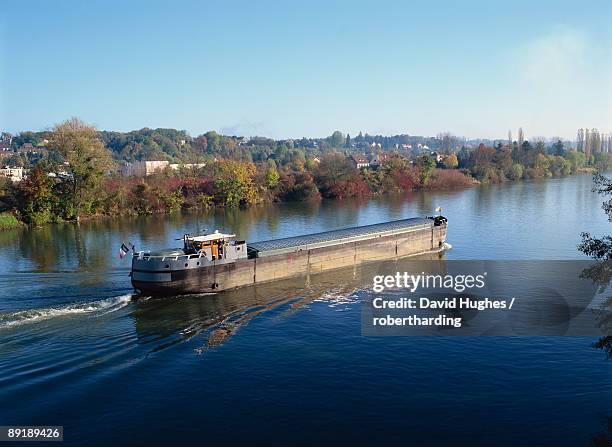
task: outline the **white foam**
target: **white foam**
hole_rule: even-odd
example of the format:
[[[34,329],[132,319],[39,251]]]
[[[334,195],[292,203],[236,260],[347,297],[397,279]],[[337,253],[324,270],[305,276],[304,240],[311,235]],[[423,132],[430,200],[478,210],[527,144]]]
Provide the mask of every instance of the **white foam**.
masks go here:
[[[335,307],[343,305],[349,305],[354,304],[360,302],[359,296],[357,295],[358,289],[353,290],[349,291],[338,289],[333,289],[326,292],[321,296],[313,301],[327,303],[329,307]]]
[[[25,310],[0,314],[0,329],[18,326],[26,324],[34,323],[58,317],[82,314],[92,314],[97,313],[104,315],[120,309],[128,305],[132,299],[132,295],[129,294],[85,303],[75,303],[64,306]]]

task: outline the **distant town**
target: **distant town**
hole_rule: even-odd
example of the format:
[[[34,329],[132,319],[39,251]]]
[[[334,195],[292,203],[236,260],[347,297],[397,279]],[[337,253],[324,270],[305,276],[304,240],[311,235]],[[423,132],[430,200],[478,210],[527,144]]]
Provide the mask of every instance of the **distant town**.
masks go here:
[[[175,212],[182,209],[216,207],[246,206],[259,203],[367,196],[421,189],[447,189],[533,178],[561,176],[588,170],[606,171],[612,168],[612,135],[601,133],[595,129],[580,129],[574,142],[559,138],[525,137],[522,129],[502,140],[468,140],[446,132],[433,137],[404,135],[386,136],[359,133],[355,138],[336,130],[329,137],[275,140],[263,137],[226,136],[210,131],[193,138],[183,130],[146,128],[130,132],[100,131],[74,117],[44,132],[1,133],[0,141],[0,227],[16,225],[20,222],[36,225],[106,215],[132,215]]]
[[[125,133],[100,131],[99,138],[111,149],[116,163],[115,172],[128,176],[144,177],[167,168],[172,169],[205,167],[206,163],[221,158],[230,158],[243,161],[259,162],[272,160],[281,165],[297,156],[318,164],[322,155],[330,151],[342,151],[356,168],[377,167],[393,156],[400,156],[412,160],[419,156],[428,155],[440,166],[448,156],[454,154],[460,159],[462,154],[468,153],[482,145],[492,147],[516,144],[520,147],[526,141],[520,128],[514,141],[510,131],[507,139],[468,139],[457,137],[449,133],[442,133],[434,137],[414,136],[405,134],[392,136],[372,135],[359,133],[355,138],[337,131],[328,137],[275,140],[263,137],[224,136],[212,131],[193,138],[185,131],[170,129],[144,129]],[[29,170],[40,163],[57,161],[48,146],[51,131],[32,132],[26,131],[13,136],[10,132],[0,132],[0,175],[17,182],[25,178]],[[596,129],[579,129],[575,141],[558,138],[535,137],[530,142],[544,145],[549,154],[562,145],[565,151],[575,150],[582,153],[588,158],[601,153],[609,153],[612,149],[612,133],[601,133]],[[51,177],[69,175],[60,164],[55,163],[57,170],[48,173]]]

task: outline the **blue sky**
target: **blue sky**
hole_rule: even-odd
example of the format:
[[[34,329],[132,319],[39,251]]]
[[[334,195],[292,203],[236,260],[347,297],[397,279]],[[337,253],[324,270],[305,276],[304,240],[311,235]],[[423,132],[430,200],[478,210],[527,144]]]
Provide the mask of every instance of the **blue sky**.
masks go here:
[[[103,129],[124,131],[146,127],[170,127],[188,130],[193,136],[211,129],[230,134],[282,137],[326,136],[336,129],[351,133],[434,135],[445,130],[466,137],[506,137],[508,130],[523,127],[527,136],[574,136],[578,127],[596,127],[605,132],[612,130],[612,34],[609,30],[612,2],[593,1],[583,5],[568,1],[512,2],[471,1],[457,2],[316,1],[300,2],[262,1],[26,1],[0,0],[0,129],[14,131],[43,129],[74,115]]]

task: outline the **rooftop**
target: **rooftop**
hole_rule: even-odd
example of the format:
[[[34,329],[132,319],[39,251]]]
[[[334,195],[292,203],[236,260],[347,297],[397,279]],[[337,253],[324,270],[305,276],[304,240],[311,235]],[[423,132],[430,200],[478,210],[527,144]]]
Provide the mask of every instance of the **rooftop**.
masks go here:
[[[235,234],[229,234],[219,233],[218,230],[213,233],[197,236],[190,236],[189,239],[194,241],[201,242],[209,241],[214,240],[231,238],[235,237]]]

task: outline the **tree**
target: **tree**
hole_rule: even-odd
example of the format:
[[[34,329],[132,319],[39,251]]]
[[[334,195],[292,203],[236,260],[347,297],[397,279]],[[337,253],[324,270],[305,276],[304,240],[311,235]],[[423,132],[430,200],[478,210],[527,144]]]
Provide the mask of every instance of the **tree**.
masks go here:
[[[71,216],[78,220],[84,209],[91,213],[93,204],[96,200],[103,176],[113,165],[111,153],[98,137],[97,129],[86,124],[77,118],[72,118],[55,126],[52,132],[49,147],[59,153],[67,164],[68,174],[64,180],[68,185],[69,196],[65,198],[71,206]]]
[[[509,173],[509,176],[511,180],[518,180],[522,178],[523,177],[523,173],[524,171],[522,165],[516,163],[514,164],[513,164],[511,169]]]
[[[581,169],[586,165],[586,156],[583,152],[579,152],[574,150],[567,151],[566,157],[570,163],[572,172],[576,172]]]
[[[366,195],[370,190],[356,168],[350,162],[343,153],[336,152],[332,152],[323,156],[316,170],[316,183],[323,196],[340,198],[352,196]]]
[[[578,249],[588,256],[596,260],[596,264],[584,270],[581,276],[587,278],[592,279],[606,289],[609,285],[612,274],[609,261],[612,260],[612,237],[608,235],[603,236],[599,238],[593,237],[587,232],[581,233],[582,240],[578,247]],[[592,345],[594,347],[604,350],[608,358],[612,358],[612,338],[610,330],[612,329],[611,316],[609,312],[604,310],[612,305],[612,300],[609,296],[602,301],[603,311],[599,321],[605,335]],[[593,176],[594,185],[593,190],[607,198],[602,204],[602,208],[607,216],[609,222],[612,222],[612,190],[612,179],[598,173]]]
[[[35,167],[30,173],[28,177],[20,183],[18,193],[18,206],[24,220],[28,223],[35,225],[41,225],[50,221],[52,217],[52,209],[54,197],[52,187],[52,182],[43,171],[40,167]]]
[[[432,157],[426,155],[424,156],[418,157],[416,161],[416,165],[419,171],[420,176],[422,185],[427,185],[430,177],[436,165],[436,163]]]
[[[450,169],[455,169],[457,168],[459,164],[457,156],[455,154],[451,154],[444,159],[443,163],[445,168]]]
[[[192,145],[193,149],[198,153],[202,154],[206,153],[208,146],[208,141],[205,135],[200,135],[193,140]]]
[[[552,151],[553,155],[560,156],[565,156],[566,151],[565,150],[563,142],[559,139],[552,145]]]
[[[204,134],[205,140],[207,143],[207,152],[212,153],[220,152],[221,148],[221,143],[222,139],[220,135],[215,131],[210,131]]]
[[[328,137],[328,141],[331,146],[335,148],[339,148],[345,145],[345,141],[344,137],[341,131],[334,131],[332,135]]]
[[[577,132],[576,149],[580,152],[584,152],[585,150],[585,133],[584,129],[580,128]]]
[[[457,139],[449,132],[445,132],[438,134],[437,139],[440,140],[440,151],[443,153],[449,153],[457,143]]]
[[[578,247],[578,249],[587,255],[598,260],[612,260],[612,236],[604,236],[600,238],[594,238],[587,232],[581,234],[582,240]],[[593,176],[594,186],[593,191],[598,193],[606,197],[612,196],[612,180],[601,174],[598,173]],[[612,222],[612,199],[608,198],[602,205],[602,208],[608,217],[608,221]]]
[[[276,164],[273,159],[269,159],[269,165],[266,171],[266,186],[270,189],[274,188],[279,182],[280,176],[276,167]]]
[[[214,188],[217,202],[225,206],[231,207],[243,204],[251,204],[256,202],[257,198],[257,191],[255,183],[253,179],[256,173],[256,166],[252,163],[246,163],[233,160],[222,160],[217,163],[215,169]]]

